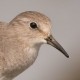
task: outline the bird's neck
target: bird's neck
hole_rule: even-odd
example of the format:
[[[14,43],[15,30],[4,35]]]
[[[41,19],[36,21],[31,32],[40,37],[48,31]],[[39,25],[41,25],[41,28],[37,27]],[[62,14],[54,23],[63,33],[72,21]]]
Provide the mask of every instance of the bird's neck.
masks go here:
[[[35,45],[37,46],[27,46],[24,48],[22,49],[21,47],[21,50],[16,52],[17,51],[12,51],[15,53],[12,53],[7,56],[9,58],[6,59],[7,63],[7,68],[5,69],[7,69],[5,73],[7,73],[13,77],[17,76],[19,74],[29,67],[29,66],[33,64],[33,63],[36,59],[38,55],[38,50],[39,52],[40,45]],[[19,48],[20,48],[20,47],[19,46]],[[16,50],[16,49],[15,48],[15,50]]]

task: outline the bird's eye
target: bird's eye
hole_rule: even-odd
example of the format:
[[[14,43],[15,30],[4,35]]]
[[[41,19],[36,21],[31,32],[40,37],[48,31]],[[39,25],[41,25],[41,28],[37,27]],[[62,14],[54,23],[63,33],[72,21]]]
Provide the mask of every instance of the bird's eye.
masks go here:
[[[35,22],[31,22],[30,25],[30,26],[32,29],[36,29],[37,28],[37,24]]]

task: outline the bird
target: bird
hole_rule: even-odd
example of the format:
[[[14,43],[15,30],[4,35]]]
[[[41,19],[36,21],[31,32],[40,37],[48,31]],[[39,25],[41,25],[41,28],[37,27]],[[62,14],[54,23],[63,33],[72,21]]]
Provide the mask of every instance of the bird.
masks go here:
[[[0,80],[13,80],[13,79],[24,71],[34,63],[38,55],[39,50],[42,44],[48,44],[52,46],[57,49],[62,53],[68,58],[69,58],[69,56],[62,46],[60,45],[52,35],[51,31],[52,23],[49,17],[48,17],[44,14],[37,11],[27,11],[23,12],[19,14],[9,22],[8,23],[6,22],[1,21],[0,24]]]

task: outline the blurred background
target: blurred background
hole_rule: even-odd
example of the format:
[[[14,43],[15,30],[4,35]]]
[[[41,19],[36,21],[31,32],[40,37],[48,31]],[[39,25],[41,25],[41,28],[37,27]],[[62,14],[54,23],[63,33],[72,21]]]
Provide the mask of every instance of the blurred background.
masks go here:
[[[70,58],[68,59],[61,53],[59,51],[52,47],[46,44],[41,47],[39,53],[39,55],[34,64],[21,74],[14,79],[15,80],[80,80],[80,0],[0,0],[0,20],[3,21],[9,22],[10,21],[18,14],[25,11],[38,11],[45,14],[46,15],[51,19],[53,25],[52,28],[52,32],[57,41],[61,44],[68,53],[70,56]]]

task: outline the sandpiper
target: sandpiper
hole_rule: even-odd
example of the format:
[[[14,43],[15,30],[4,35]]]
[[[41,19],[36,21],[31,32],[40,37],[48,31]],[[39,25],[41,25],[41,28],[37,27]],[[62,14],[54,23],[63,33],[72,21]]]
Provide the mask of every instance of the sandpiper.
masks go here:
[[[46,43],[54,47],[64,54],[68,59],[69,56],[65,50],[63,48],[54,38],[51,33],[51,22],[49,18],[43,14],[35,11],[27,11],[22,13],[21,13],[14,18],[13,20],[8,23],[2,22],[0,22],[0,80],[11,80],[15,77],[21,73],[26,69],[33,64],[36,59],[37,58],[39,49],[42,44]]]

